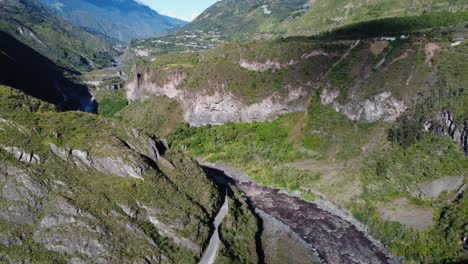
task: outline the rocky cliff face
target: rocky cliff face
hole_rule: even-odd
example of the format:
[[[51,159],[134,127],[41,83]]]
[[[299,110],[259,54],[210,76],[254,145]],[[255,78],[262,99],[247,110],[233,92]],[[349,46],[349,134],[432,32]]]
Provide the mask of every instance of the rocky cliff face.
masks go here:
[[[444,110],[437,116],[433,120],[425,122],[424,127],[426,131],[431,131],[437,135],[450,136],[456,144],[463,148],[466,155],[468,155],[468,122],[465,121],[464,124],[456,124],[454,115],[450,111]]]
[[[407,108],[404,102],[398,100],[391,96],[391,92],[385,92],[369,98],[360,102],[350,102],[344,105],[337,102],[335,100],[339,95],[340,92],[336,90],[332,90],[324,89],[321,94],[321,102],[325,105],[330,105],[338,112],[345,115],[351,120],[357,121],[374,122],[380,121],[389,122],[395,121]]]
[[[134,66],[133,79],[126,85],[127,97],[130,102],[137,100],[143,100],[153,96],[165,96],[178,101],[184,113],[184,120],[193,126],[201,126],[211,124],[222,124],[230,122],[243,122],[264,121],[273,119],[282,114],[306,110],[306,100],[308,93],[304,88],[288,86],[284,88],[287,92],[286,97],[273,91],[270,96],[251,104],[246,103],[239,97],[229,90],[226,84],[220,84],[216,86],[219,88],[214,91],[207,90],[193,91],[181,88],[180,86],[188,75],[185,72],[179,71],[172,72],[165,76],[164,80],[159,86],[151,81],[154,77],[151,72],[139,73]]]
[[[221,204],[220,191],[194,160],[166,147],[163,142],[146,133],[94,115],[83,113],[59,113],[44,103],[11,89],[0,86],[0,192],[0,262],[19,263],[196,263],[204,250],[211,232],[213,219]],[[235,232],[247,238],[253,238],[254,234],[249,234],[242,229],[242,223],[228,228],[228,232]]]

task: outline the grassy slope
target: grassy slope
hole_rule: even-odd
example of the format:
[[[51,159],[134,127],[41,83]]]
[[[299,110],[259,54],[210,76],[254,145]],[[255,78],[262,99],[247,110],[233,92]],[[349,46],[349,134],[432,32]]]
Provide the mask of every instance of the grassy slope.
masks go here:
[[[335,28],[359,22],[389,17],[401,17],[421,14],[424,12],[447,11],[451,8],[457,8],[454,10],[461,10],[464,6],[463,1],[453,1],[449,4],[447,1],[439,0],[432,1],[418,0],[414,1],[410,0],[382,0],[360,1],[338,0],[334,1],[318,0],[313,5],[306,13],[295,21],[283,25],[287,35],[291,36],[300,35],[310,35],[334,29]]]
[[[120,259],[137,260],[146,254],[147,242],[126,233],[115,217],[109,217],[109,212],[117,211],[120,215],[126,215],[118,205],[126,205],[137,208],[137,202],[160,210],[159,221],[170,225],[179,221],[186,223],[185,229],[174,230],[179,237],[186,237],[201,245],[207,241],[209,233],[208,219],[214,216],[221,201],[217,188],[207,177],[193,160],[176,151],[170,150],[165,154],[165,158],[174,165],[176,169],[149,170],[144,181],[119,177],[71,165],[63,161],[50,152],[49,141],[62,148],[80,149],[97,156],[123,156],[129,154],[127,149],[119,139],[128,140],[131,134],[129,128],[118,123],[99,116],[76,112],[58,113],[52,105],[39,101],[7,87],[0,86],[0,115],[2,119],[0,134],[0,145],[19,147],[28,153],[34,153],[42,157],[44,163],[35,165],[25,165],[20,163],[10,154],[0,150],[0,163],[4,166],[9,166],[25,169],[30,172],[34,180],[49,183],[56,181],[63,183],[62,187],[52,188],[44,204],[53,203],[53,199],[63,196],[76,207],[93,215],[100,226],[113,235],[105,242],[117,245],[125,243],[126,247],[116,247],[113,255]],[[33,241],[31,236],[40,220],[33,225],[17,225],[4,221],[0,221],[0,233],[23,234],[24,244],[12,247],[0,246],[0,256],[21,260],[30,259],[34,262],[47,263],[60,263],[71,257],[47,251],[44,246]],[[158,246],[157,254],[166,256],[169,261],[176,263],[195,263],[198,258],[193,252],[177,245],[171,239],[162,237],[151,223],[125,217],[121,221],[127,221],[137,226]],[[245,241],[254,240],[254,235],[246,231],[256,229],[256,225],[239,223],[235,226],[226,227],[224,231],[242,234]],[[237,252],[225,247],[226,254],[256,254],[254,250]],[[235,217],[252,217],[251,211],[244,211]],[[227,238],[226,243],[236,244],[239,238]]]
[[[176,72],[185,72],[189,75],[178,88],[194,91],[200,91],[205,90],[209,92],[215,91],[220,85],[227,84],[227,89],[248,103],[260,101],[275,92],[281,95],[285,94],[287,85],[294,87],[305,87],[309,81],[313,83],[317,82],[327,67],[337,60],[337,56],[332,57],[318,56],[312,59],[303,59],[303,55],[311,51],[324,50],[322,51],[341,53],[347,47],[340,43],[330,43],[300,38],[296,39],[288,39],[277,41],[257,42],[244,44],[238,43],[225,44],[215,49],[200,53],[190,53],[170,54],[157,57],[154,62],[138,63],[138,73],[150,73],[151,81],[157,85],[162,85],[170,74]],[[265,63],[274,56],[273,61],[286,64],[293,60],[299,62],[280,71],[254,72],[240,67],[239,63],[242,59],[251,62]]]
[[[313,1],[299,0],[278,1],[274,0],[261,2],[248,0],[240,1],[234,1],[227,0],[218,3],[209,8],[194,21],[183,29],[190,31],[197,30],[221,32],[228,40],[251,40],[256,37],[263,34],[277,36],[308,36],[359,22],[367,21],[382,18],[401,17],[419,15],[425,12],[454,11],[459,11],[466,7],[464,1],[451,1],[435,0],[431,1],[419,0],[373,0],[369,1],[357,0],[338,0],[334,1],[320,0]],[[272,13],[268,15],[264,13],[262,7],[264,3]],[[303,7],[310,2],[310,8]]]
[[[276,33],[277,26],[290,17],[292,13],[304,10],[303,5],[308,1],[304,0],[290,0],[284,1],[272,0],[264,2],[271,14],[265,14],[262,5],[259,1],[249,0],[238,1],[230,0],[226,0],[218,3],[209,8],[190,24],[185,27],[184,30],[197,30],[210,31],[214,30],[221,33],[231,40],[241,40],[252,39],[256,34],[267,33],[265,34]]]

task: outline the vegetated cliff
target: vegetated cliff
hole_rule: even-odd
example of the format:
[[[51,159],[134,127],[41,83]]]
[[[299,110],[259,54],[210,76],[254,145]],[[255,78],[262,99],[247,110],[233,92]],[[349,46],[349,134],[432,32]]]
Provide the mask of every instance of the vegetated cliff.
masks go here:
[[[457,124],[454,115],[450,111],[445,110],[438,116],[431,121],[427,121],[424,125],[425,131],[430,131],[438,135],[451,137],[453,141],[463,149],[466,155],[468,155],[468,120],[461,124]]]
[[[141,63],[133,67],[133,76],[126,86],[128,102],[147,99],[153,96],[164,96],[178,101],[184,113],[184,120],[192,125],[221,124],[229,122],[246,122],[272,120],[281,114],[306,111],[309,96],[315,89],[319,92],[322,104],[330,105],[337,111],[347,116],[350,120],[372,122],[382,121],[387,122],[395,121],[413,103],[418,93],[438,83],[438,61],[446,56],[451,48],[448,42],[434,42],[426,38],[372,38],[360,41],[348,41],[291,39],[243,44],[230,44],[202,53],[176,54],[170,54],[154,58],[152,63]]]
[[[107,263],[111,262],[128,263],[144,262],[159,263],[196,263],[207,244],[211,232],[213,219],[221,205],[220,190],[204,173],[195,161],[176,151],[166,148],[163,143],[149,134],[91,114],[72,112],[60,113],[55,111],[53,106],[6,87],[0,85],[0,206],[5,209],[0,212],[0,261],[12,262],[51,263],[71,262],[78,263]],[[228,227],[229,231],[242,236],[246,239],[254,239],[252,234],[245,232],[245,228],[241,222],[236,226]],[[235,211],[237,205],[230,205]],[[229,248],[222,249],[230,253]]]
[[[306,199],[313,200],[317,197],[325,197],[353,213],[354,217],[368,226],[371,234],[378,239],[395,255],[408,262],[435,263],[463,262],[466,258],[466,209],[461,209],[467,203],[466,185],[468,162],[465,147],[467,111],[467,64],[466,21],[459,25],[424,31],[410,36],[392,35],[380,37],[370,36],[357,40],[343,40],[342,36],[320,40],[333,47],[323,50],[335,56],[310,86],[306,86],[311,96],[307,112],[286,114],[271,122],[258,122],[253,124],[231,123],[220,126],[180,127],[167,138],[173,146],[213,162],[225,162],[244,170],[257,182],[300,194]],[[250,43],[251,53],[240,58],[216,48],[224,57],[237,61],[251,73],[267,76],[281,76],[288,69],[295,67],[296,71],[287,71],[288,75],[301,83],[309,79],[296,60],[307,52],[296,48],[300,39],[284,40],[293,52],[288,54],[277,47],[281,41]],[[206,72],[217,72],[218,67],[212,67]],[[191,63],[195,68],[202,62],[196,61]],[[275,83],[270,79],[264,79],[270,84]],[[303,42],[319,41],[310,39]]]
[[[307,98],[311,91],[310,87],[317,83],[326,70],[338,57],[336,50],[340,49],[341,45],[322,45],[318,43],[301,40],[286,40],[282,42],[269,42],[258,44],[230,44],[203,53],[171,54],[156,58],[153,62],[136,65],[133,69],[133,78],[126,84],[127,96],[130,102],[147,99],[156,96],[165,96],[178,101],[184,113],[184,120],[192,125],[197,126],[209,124],[221,124],[229,122],[247,122],[271,120],[282,114],[296,112],[305,111],[307,107]],[[279,57],[274,56],[275,53],[283,54]]]

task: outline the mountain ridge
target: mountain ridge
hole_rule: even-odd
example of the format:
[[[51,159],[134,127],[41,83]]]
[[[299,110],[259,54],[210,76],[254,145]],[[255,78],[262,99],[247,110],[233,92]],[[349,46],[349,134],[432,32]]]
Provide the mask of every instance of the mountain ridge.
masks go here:
[[[86,0],[38,0],[68,21],[91,31],[105,35],[114,40],[114,42],[126,43],[133,39],[138,39],[160,36],[176,30],[188,22],[162,15],[145,5],[132,0],[107,0],[98,2]]]

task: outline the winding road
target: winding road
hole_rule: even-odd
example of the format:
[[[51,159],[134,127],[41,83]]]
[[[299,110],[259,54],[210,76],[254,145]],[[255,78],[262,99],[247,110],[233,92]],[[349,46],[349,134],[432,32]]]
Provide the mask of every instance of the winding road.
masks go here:
[[[218,214],[215,218],[214,225],[215,229],[211,238],[210,237],[209,245],[202,258],[199,263],[200,264],[212,264],[215,262],[219,248],[220,241],[219,232],[219,226],[228,213],[229,209],[229,207],[228,198],[226,194],[224,203],[221,208]]]
[[[383,248],[379,245],[371,240],[366,234],[351,223],[337,215],[321,208],[315,204],[287,194],[282,191],[258,185],[250,180],[240,173],[222,165],[216,164],[205,164],[204,168],[205,172],[219,184],[224,184],[228,183],[235,184],[240,191],[245,195],[254,207],[277,219],[289,227],[307,243],[315,249],[323,262],[334,264],[375,264],[394,263],[394,261],[387,256]]]

